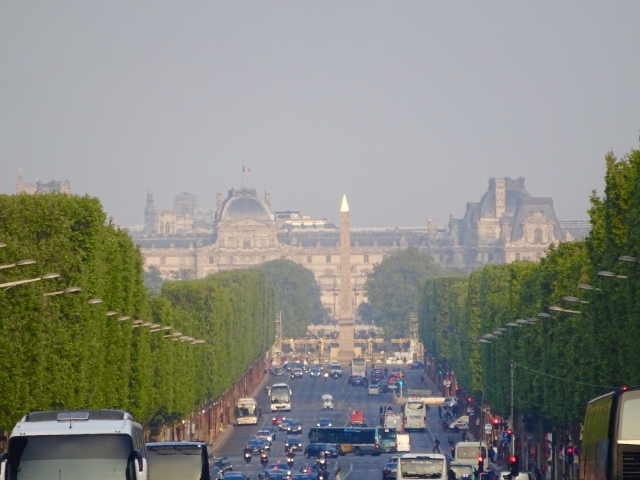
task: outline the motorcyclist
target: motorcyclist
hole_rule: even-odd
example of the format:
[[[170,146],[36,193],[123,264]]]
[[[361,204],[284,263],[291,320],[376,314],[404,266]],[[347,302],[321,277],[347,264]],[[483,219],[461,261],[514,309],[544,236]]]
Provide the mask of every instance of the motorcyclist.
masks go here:
[[[320,452],[317,462],[316,462],[318,466],[321,471],[326,471],[327,465],[327,460],[325,456],[324,452]]]
[[[385,367],[384,372],[385,377],[389,376],[388,375],[388,369],[389,368]]]
[[[425,379],[424,375],[421,375],[420,380],[423,387],[425,384]]]

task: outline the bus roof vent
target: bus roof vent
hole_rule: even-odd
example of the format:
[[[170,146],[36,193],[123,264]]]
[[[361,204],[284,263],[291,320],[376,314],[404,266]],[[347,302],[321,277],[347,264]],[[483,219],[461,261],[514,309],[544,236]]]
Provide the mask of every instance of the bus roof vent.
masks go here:
[[[76,421],[99,420],[133,420],[133,417],[127,412],[120,410],[108,410],[87,410],[53,411],[47,411],[31,412],[26,416],[25,421],[30,422],[63,421]]]

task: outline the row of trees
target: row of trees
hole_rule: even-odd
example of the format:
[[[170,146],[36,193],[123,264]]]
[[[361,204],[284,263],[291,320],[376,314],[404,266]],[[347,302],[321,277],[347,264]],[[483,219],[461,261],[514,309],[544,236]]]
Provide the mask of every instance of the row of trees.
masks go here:
[[[380,264],[375,265],[373,271],[368,277],[364,287],[368,300],[359,305],[359,314],[363,321],[383,328],[385,338],[407,338],[409,333],[409,313],[417,310],[420,298],[420,287],[425,279],[453,273],[439,266],[429,254],[420,252],[417,247],[410,247],[384,259]]]
[[[640,257],[640,151],[634,150],[622,159],[607,154],[604,197],[592,193],[590,214],[592,226],[590,236],[583,242],[564,243],[550,249],[547,256],[538,263],[526,262],[487,266],[467,277],[451,277],[428,279],[422,286],[419,316],[421,337],[429,352],[454,371],[462,384],[475,393],[481,392],[497,413],[509,414],[511,361],[515,366],[515,408],[518,412],[536,414],[556,424],[577,424],[583,419],[585,404],[589,399],[622,386],[640,384],[640,350],[636,347],[640,339],[640,265],[631,258],[621,261],[622,256]],[[505,324],[532,318],[539,320],[514,327]],[[492,334],[487,344],[476,341],[487,334]],[[499,328],[507,329],[503,335],[491,333]],[[549,307],[559,307],[575,314]],[[618,277],[602,272],[615,272]]]
[[[4,360],[0,375],[5,394],[0,397],[0,429],[10,429],[21,416],[33,409],[118,408],[129,410],[141,421],[173,422],[192,411],[194,407],[220,396],[273,342],[274,291],[267,275],[259,270],[224,272],[203,280],[164,283],[160,296],[149,297],[143,282],[143,258],[127,233],[106,222],[106,215],[96,198],[52,194],[0,196],[0,241],[8,245],[0,250],[0,264],[10,264],[21,259],[37,260],[34,265],[0,270],[0,284],[55,272],[60,278],[31,283],[0,291],[0,347]],[[132,328],[133,318],[174,327],[167,333],[178,332],[207,341],[199,345],[163,338],[166,332],[150,332],[148,328]],[[60,291],[71,286],[82,287],[81,293],[44,297],[47,292]],[[87,304],[90,297],[103,299],[101,304]],[[107,311],[117,311],[119,315],[107,316]],[[118,321],[119,316],[129,316],[130,320]]]

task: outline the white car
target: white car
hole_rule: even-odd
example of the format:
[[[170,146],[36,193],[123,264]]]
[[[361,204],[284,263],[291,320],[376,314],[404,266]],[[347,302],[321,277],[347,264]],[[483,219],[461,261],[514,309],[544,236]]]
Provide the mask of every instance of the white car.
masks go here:
[[[379,395],[380,393],[379,385],[377,384],[370,384],[368,388],[368,394],[371,395]]]
[[[446,397],[443,403],[443,406],[446,407],[451,407],[457,404],[457,399],[454,397]]]

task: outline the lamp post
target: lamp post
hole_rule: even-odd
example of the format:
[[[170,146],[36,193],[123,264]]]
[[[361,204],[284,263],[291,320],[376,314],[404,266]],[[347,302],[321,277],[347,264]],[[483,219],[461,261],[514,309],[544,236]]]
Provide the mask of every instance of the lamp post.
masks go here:
[[[0,284],[0,288],[8,289],[16,286],[39,281],[44,280],[54,279],[60,276],[58,273],[50,273],[40,277],[10,282]]]
[[[54,292],[45,293],[44,296],[47,297],[60,295],[65,294],[69,294],[78,293],[82,290],[81,289],[80,287],[70,287],[63,290]]]
[[[0,265],[0,270],[5,269],[11,268],[19,266],[23,266],[35,264],[36,262],[35,260],[27,259],[23,260],[21,260],[12,264]]]

